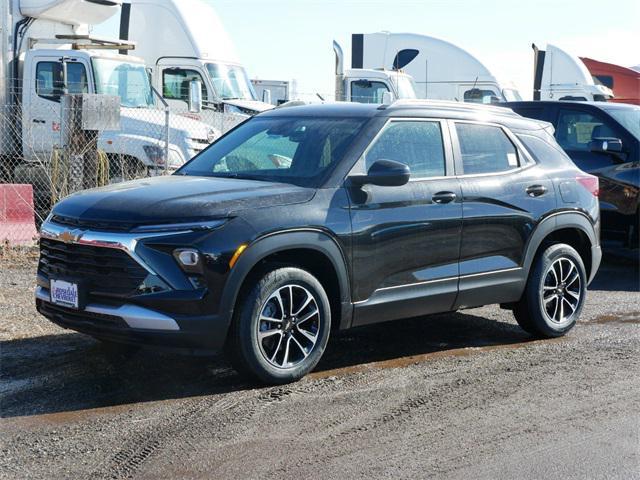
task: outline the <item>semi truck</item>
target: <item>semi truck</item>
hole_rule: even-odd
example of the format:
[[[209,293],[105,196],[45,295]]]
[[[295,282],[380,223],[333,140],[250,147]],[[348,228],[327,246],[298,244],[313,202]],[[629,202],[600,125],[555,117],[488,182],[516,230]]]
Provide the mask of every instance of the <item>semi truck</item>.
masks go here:
[[[0,128],[0,160],[6,177],[34,184],[33,177],[41,176],[55,149],[62,147],[64,127],[61,123],[61,105],[64,94],[96,94],[119,98],[119,129],[99,131],[97,146],[111,161],[110,166],[119,165],[136,176],[179,167],[213,141],[220,133],[206,124],[170,114],[154,97],[143,60],[132,55],[121,55],[118,50],[130,52],[136,45],[129,41],[95,38],[89,35],[89,26],[103,21],[120,11],[121,0],[7,0],[0,2],[2,55],[0,59],[0,105],[2,117]]]
[[[391,78],[399,73],[403,73],[414,80],[415,93],[418,98],[448,100],[478,103],[494,103],[504,101],[513,101],[521,99],[518,91],[512,83],[500,82],[486,66],[469,52],[447,41],[425,35],[410,33],[377,32],[366,34],[353,34],[351,40],[351,66],[353,70],[364,70],[377,69],[383,72],[394,72]]]
[[[274,107],[270,104],[259,100],[235,49],[233,42],[213,7],[200,0],[130,0],[122,4],[120,23],[120,38],[137,42],[136,52],[151,69],[153,85],[176,111],[181,111],[193,118],[204,121],[225,131],[254,114]],[[201,95],[194,106],[193,90],[195,81],[200,83]],[[233,115],[220,116],[225,113]]]
[[[596,83],[584,63],[576,56],[554,45],[548,44],[546,50],[539,49],[536,45],[532,44],[534,55],[534,77],[533,100],[564,100],[587,101],[607,101],[614,98],[613,90],[601,83]]]
[[[350,69],[344,69],[344,53],[338,42],[334,41],[333,46],[335,57],[335,100],[362,103],[386,103],[396,99],[417,99],[413,78],[399,68],[387,69],[383,68],[375,69],[354,68]]]
[[[615,97],[610,100],[613,102],[640,105],[640,69],[629,68],[614,64],[593,59],[586,57],[580,57],[580,59],[585,65],[594,79],[594,82],[597,82],[611,89]]]

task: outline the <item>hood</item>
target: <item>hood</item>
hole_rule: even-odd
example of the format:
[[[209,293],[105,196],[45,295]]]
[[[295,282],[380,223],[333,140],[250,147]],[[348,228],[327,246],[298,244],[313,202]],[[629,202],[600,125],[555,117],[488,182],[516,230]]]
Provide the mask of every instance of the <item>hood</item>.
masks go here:
[[[64,199],[53,208],[53,214],[87,222],[98,222],[113,225],[145,225],[194,222],[215,218],[227,217],[244,210],[278,206],[307,202],[313,197],[315,190],[287,184],[248,180],[172,175],[142,179],[79,192]]]
[[[241,109],[250,111],[258,113],[275,108],[270,104],[260,101],[254,100],[230,99],[228,100],[224,100],[224,104],[232,105]]]
[[[153,108],[132,108],[122,107],[120,115],[120,131],[130,134],[155,138],[160,140],[164,140],[165,117],[165,111]],[[169,118],[170,134],[170,139],[171,143],[179,143],[180,139],[191,138],[199,140],[210,141],[215,133],[213,128],[201,122],[182,116],[178,116],[174,114],[170,114]]]

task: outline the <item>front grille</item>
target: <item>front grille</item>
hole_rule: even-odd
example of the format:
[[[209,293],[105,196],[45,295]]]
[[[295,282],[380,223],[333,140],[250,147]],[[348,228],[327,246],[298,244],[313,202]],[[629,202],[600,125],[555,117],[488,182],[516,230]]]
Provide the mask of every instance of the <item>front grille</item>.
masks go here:
[[[103,295],[125,297],[133,294],[147,276],[147,271],[124,251],[115,249],[76,244],[69,244],[44,238],[40,239],[40,251],[39,272],[48,278],[73,279],[81,282],[91,295]]]

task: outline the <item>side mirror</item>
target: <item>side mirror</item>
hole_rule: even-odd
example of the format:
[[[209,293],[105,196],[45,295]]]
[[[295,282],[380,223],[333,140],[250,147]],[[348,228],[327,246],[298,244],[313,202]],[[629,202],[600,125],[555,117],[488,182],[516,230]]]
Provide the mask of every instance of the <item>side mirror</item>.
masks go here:
[[[202,110],[202,84],[200,80],[194,79],[189,82],[189,91],[188,104],[189,112],[194,113],[200,113]]]
[[[352,185],[361,186],[367,184],[382,186],[401,186],[407,184],[410,178],[410,168],[405,164],[392,160],[381,159],[374,162],[369,169],[366,175],[351,176],[349,179]]]
[[[620,139],[611,137],[600,137],[594,138],[589,142],[589,151],[596,153],[615,154],[622,153],[622,142]]]
[[[389,91],[384,91],[382,97],[382,104],[385,105],[389,105],[393,103],[395,99],[394,96],[393,92]]]
[[[267,89],[264,89],[262,93],[262,102],[264,103],[271,104],[272,98],[271,94],[271,90]]]

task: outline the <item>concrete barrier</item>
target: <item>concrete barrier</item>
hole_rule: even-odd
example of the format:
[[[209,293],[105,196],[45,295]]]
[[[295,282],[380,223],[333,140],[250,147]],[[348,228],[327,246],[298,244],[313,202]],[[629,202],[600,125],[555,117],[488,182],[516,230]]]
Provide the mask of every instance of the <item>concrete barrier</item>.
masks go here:
[[[29,184],[0,184],[0,242],[8,241],[12,245],[23,245],[33,243],[37,235],[35,223],[33,195],[33,187]]]

